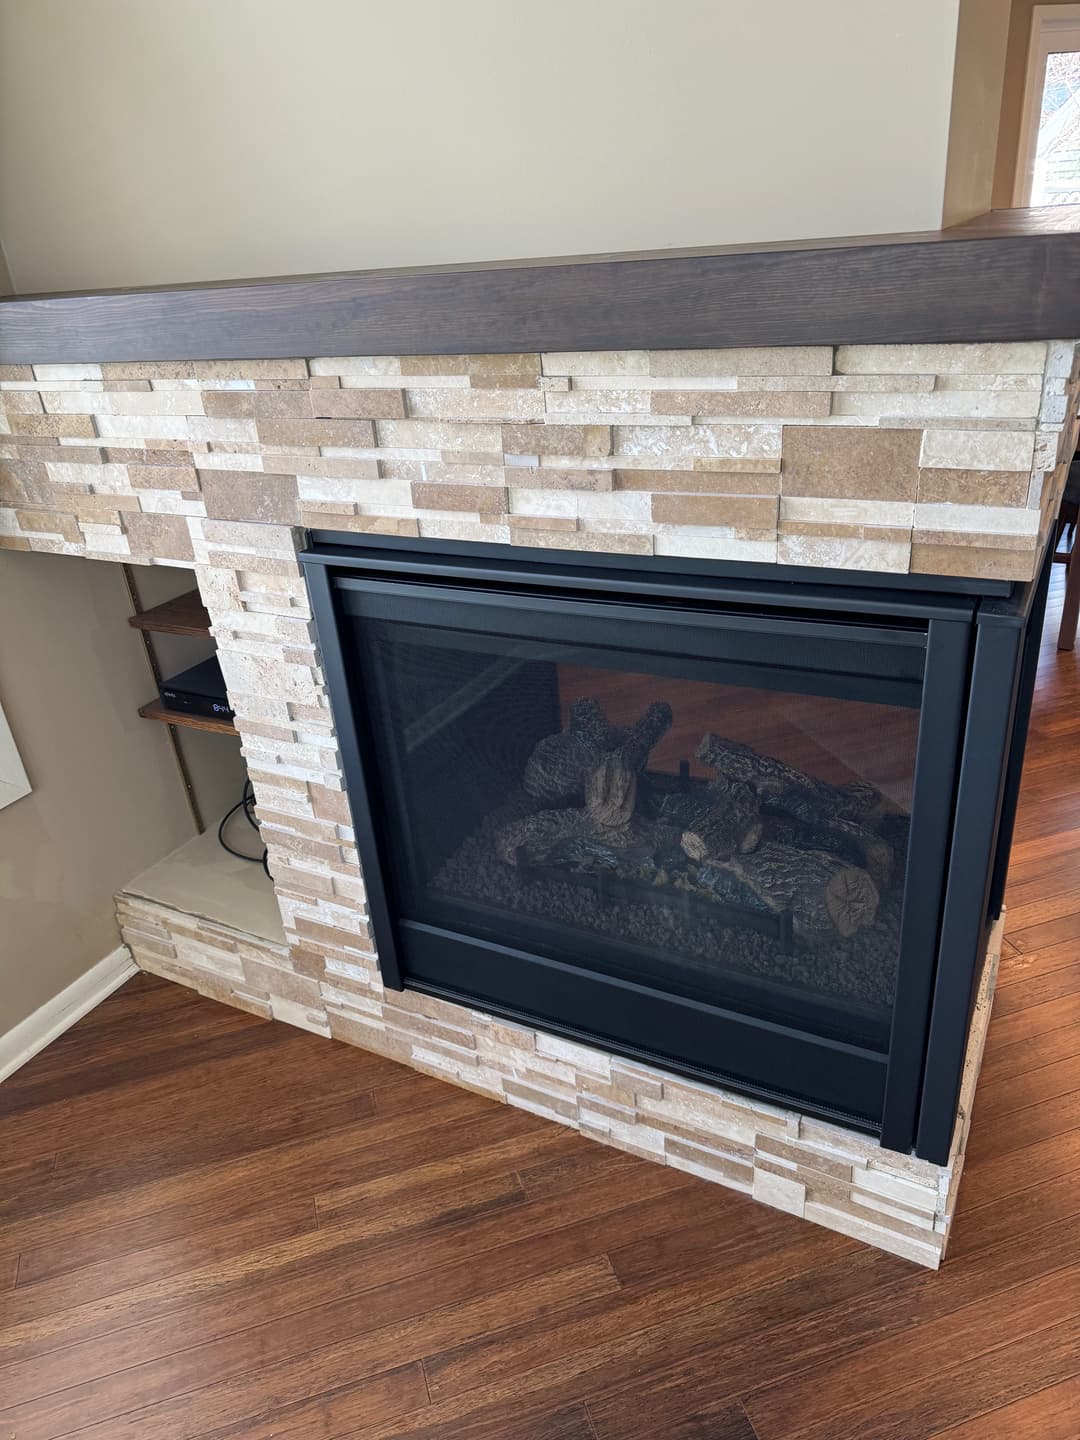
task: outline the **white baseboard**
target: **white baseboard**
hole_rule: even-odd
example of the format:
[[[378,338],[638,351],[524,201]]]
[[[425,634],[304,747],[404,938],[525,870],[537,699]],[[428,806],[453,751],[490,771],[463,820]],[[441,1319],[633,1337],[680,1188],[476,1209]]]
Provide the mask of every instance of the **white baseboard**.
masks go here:
[[[0,1036],[0,1083],[17,1070],[138,972],[128,947],[121,945],[11,1030]]]

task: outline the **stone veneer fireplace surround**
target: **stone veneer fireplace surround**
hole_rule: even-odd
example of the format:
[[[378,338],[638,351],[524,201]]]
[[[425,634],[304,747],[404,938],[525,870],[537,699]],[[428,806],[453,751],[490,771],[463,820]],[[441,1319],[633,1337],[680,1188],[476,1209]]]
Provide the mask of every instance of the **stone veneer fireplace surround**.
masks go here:
[[[537,334],[563,343],[543,353],[502,342],[446,299],[447,271],[428,277],[447,301],[431,333],[487,331],[487,346],[465,354],[364,353],[343,358],[288,359],[285,332],[236,331],[234,315],[275,310],[274,287],[16,301],[0,304],[0,547],[194,566],[211,621],[262,819],[285,936],[284,945],[125,893],[117,902],[124,935],[140,965],[236,1005],[379,1051],[497,1099],[529,1107],[622,1148],[687,1169],[931,1266],[940,1262],[951,1221],[1001,929],[980,937],[987,958],[977,996],[953,997],[951,1025],[969,1037],[955,1129],[923,1159],[791,1106],[760,1101],[458,1002],[383,984],[345,784],[340,725],[335,725],[299,555],[311,530],[453,547],[597,565],[687,563],[716,578],[860,584],[881,595],[937,591],[994,608],[1037,575],[1075,438],[1075,345],[1080,319],[1048,295],[1075,294],[1077,257],[1071,234],[1051,253],[1045,230],[1026,238],[974,236],[881,245],[883,274],[904,270],[909,305],[915,270],[981,303],[911,323],[896,292],[858,291],[879,250],[822,246],[763,252],[774,276],[833,266],[830,309],[789,322],[757,292],[763,346],[746,340],[755,291],[737,255],[731,326],[721,319],[725,256],[702,257],[711,280],[697,329],[675,303],[680,335],[654,306],[612,321],[603,306],[536,322]],[[318,310],[324,335],[384,334],[427,281],[388,280],[393,303],[356,310],[336,330]],[[1042,273],[1038,296],[986,293],[976,267],[955,268],[975,245],[987,278],[1011,255],[1012,274]],[[540,285],[603,289],[607,263],[538,271]],[[509,267],[489,282],[497,297],[529,287],[522,267]],[[237,360],[188,358],[230,353],[210,308],[233,319]],[[599,348],[604,341],[628,341],[619,324],[668,348]],[[379,291],[379,276],[340,279],[338,295]],[[165,305],[166,318],[140,336],[130,318]],[[327,300],[335,281],[291,283]]]

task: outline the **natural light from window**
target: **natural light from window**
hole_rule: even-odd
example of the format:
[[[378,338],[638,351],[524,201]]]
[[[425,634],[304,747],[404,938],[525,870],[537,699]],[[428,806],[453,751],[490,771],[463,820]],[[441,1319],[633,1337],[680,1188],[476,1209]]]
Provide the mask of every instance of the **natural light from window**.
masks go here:
[[[1030,204],[1036,206],[1080,203],[1080,51],[1067,51],[1048,54],[1040,110],[1037,146],[1033,172]]]

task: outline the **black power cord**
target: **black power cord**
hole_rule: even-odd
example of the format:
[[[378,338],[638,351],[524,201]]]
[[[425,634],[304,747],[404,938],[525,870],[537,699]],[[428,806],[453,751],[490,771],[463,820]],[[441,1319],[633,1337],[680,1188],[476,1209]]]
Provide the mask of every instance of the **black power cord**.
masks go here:
[[[224,850],[236,858],[253,863],[261,864],[265,873],[270,876],[268,865],[268,851],[264,845],[261,855],[252,855],[236,849],[225,839],[225,832],[229,821],[237,812],[242,810],[250,826],[258,833],[260,828],[255,816],[255,798],[252,784],[249,778],[245,783],[241,799],[229,809],[221,819],[218,829],[218,840]]]

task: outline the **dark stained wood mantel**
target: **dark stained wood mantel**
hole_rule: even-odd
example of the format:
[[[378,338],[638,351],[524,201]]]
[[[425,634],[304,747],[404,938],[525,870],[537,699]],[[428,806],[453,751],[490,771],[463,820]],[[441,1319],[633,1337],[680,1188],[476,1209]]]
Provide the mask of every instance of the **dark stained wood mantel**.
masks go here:
[[[950,230],[757,245],[360,272],[90,293],[10,297],[0,302],[0,363],[272,358],[359,354],[422,354],[642,348],[704,348],[759,345],[1005,341],[1074,337],[1080,333],[1080,206],[993,212]]]

